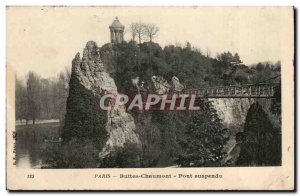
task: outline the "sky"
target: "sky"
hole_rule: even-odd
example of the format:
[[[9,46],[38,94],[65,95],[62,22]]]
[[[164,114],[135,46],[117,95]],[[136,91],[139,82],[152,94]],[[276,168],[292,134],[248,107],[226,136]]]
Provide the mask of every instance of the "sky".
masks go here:
[[[209,51],[212,57],[219,53],[226,51],[239,54],[242,61],[247,65],[268,61],[276,62],[281,59],[283,40],[283,28],[290,28],[288,19],[292,19],[292,8],[266,7],[250,7],[246,8],[236,7],[227,8],[217,7],[7,7],[7,65],[15,70],[17,76],[24,77],[29,71],[33,71],[45,78],[53,77],[70,65],[77,52],[82,52],[86,42],[93,40],[100,46],[111,41],[109,27],[116,15],[125,27],[125,40],[130,40],[129,25],[133,22],[155,23],[160,29],[158,35],[154,40],[162,46],[179,43],[184,46],[187,41],[193,46],[200,49],[204,53]]]

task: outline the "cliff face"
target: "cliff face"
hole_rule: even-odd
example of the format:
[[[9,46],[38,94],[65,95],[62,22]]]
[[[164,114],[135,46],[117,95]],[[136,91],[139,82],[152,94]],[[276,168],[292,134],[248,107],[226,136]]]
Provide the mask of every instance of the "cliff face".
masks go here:
[[[228,128],[231,132],[230,136],[228,141],[224,147],[223,151],[229,154],[222,160],[222,164],[230,164],[234,163],[237,159],[239,155],[240,149],[235,145],[237,144],[235,134],[238,132],[242,132],[246,117],[249,109],[252,103],[254,103],[254,99],[246,98],[237,99],[231,98],[226,98],[222,99],[209,99],[216,110],[219,117],[223,122],[224,127]],[[231,130],[234,129],[236,130]]]
[[[240,155],[240,148],[237,144],[236,138],[235,134],[239,132],[244,132],[244,126],[249,109],[253,103],[258,102],[262,107],[262,108],[267,115],[270,120],[275,127],[281,127],[280,118],[271,113],[270,109],[271,107],[271,99],[264,99],[242,98],[238,99],[228,98],[222,99],[209,99],[216,110],[219,117],[223,122],[223,125],[228,128],[232,131],[229,140],[222,151],[229,153],[222,161],[224,165],[228,164],[229,165],[235,164],[235,163]]]
[[[223,120],[223,123],[226,128],[230,125],[238,126],[242,126],[244,124],[247,113],[251,105],[254,101],[253,99],[245,98],[236,99],[232,98],[226,98],[222,99],[209,99],[216,110],[218,115],[219,115],[219,118]]]
[[[73,73],[83,87],[92,92],[94,96],[99,98],[105,94],[110,94],[117,95],[118,93],[117,87],[113,78],[109,74],[105,65],[103,64],[102,59],[100,54],[100,50],[95,42],[89,41],[84,49],[82,59],[80,59],[80,54],[78,53],[73,61],[72,66],[72,76]],[[120,108],[114,109],[112,106],[107,112],[107,123],[105,127],[108,135],[108,139],[99,155],[101,159],[108,154],[116,147],[123,147],[125,142],[134,143],[139,145],[140,141],[138,137],[135,132],[135,125],[134,120],[132,116],[126,112],[124,108]]]
[[[240,127],[241,129],[242,130],[248,111],[250,107],[253,103],[257,102],[261,104],[264,110],[268,115],[272,122],[276,126],[280,126],[280,123],[276,121],[278,121],[278,117],[274,116],[270,111],[271,104],[271,100],[269,99],[263,99],[243,98],[224,98],[220,99],[209,99],[216,110],[218,115],[219,115],[219,118],[223,120],[223,123],[225,127],[232,125],[236,127]]]

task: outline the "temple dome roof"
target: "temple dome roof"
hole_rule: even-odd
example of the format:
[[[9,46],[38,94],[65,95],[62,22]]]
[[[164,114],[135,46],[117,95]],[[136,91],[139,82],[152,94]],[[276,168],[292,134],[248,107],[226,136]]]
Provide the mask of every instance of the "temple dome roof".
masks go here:
[[[114,28],[112,29],[124,29],[124,25],[122,25],[118,19],[118,18],[117,16],[113,22],[109,27],[110,29]]]

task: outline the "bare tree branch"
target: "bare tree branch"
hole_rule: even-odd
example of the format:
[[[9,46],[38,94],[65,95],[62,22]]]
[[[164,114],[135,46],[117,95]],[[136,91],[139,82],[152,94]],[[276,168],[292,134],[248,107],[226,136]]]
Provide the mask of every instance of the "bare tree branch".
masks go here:
[[[132,23],[130,26],[130,30],[133,42],[134,40],[135,42],[135,37],[138,37],[139,43],[140,45],[142,41],[142,40],[146,34],[145,29],[145,24],[141,22],[136,22],[138,23]]]
[[[159,30],[159,27],[158,29],[157,25],[150,23],[148,24],[146,24],[144,25],[145,33],[149,38],[150,40],[151,43],[153,39],[157,34]]]

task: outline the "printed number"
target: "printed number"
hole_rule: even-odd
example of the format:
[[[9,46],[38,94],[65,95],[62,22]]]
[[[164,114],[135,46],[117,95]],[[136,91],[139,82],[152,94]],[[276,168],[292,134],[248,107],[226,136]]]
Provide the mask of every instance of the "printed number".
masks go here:
[[[27,178],[33,179],[34,178],[34,174],[29,174],[28,173]]]

